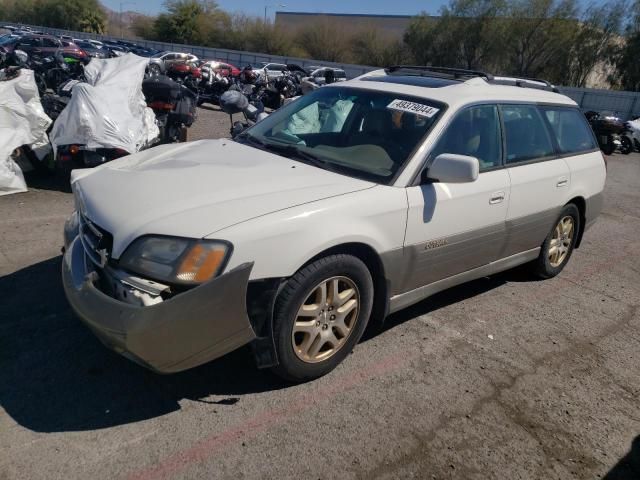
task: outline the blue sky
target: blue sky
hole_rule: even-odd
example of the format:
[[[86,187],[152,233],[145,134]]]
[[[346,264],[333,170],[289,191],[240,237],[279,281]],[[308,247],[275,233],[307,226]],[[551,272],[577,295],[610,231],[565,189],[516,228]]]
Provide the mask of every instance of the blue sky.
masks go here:
[[[448,0],[397,0],[393,1],[387,0],[264,0],[218,0],[219,5],[225,10],[231,12],[240,11],[250,14],[263,16],[265,5],[271,6],[268,11],[271,16],[275,10],[314,12],[351,13],[384,14],[411,15],[425,10],[432,14],[437,13],[441,5],[448,3]],[[124,2],[123,10],[131,10],[147,14],[155,14],[163,9],[164,0],[134,0],[135,5],[130,2]],[[119,11],[121,0],[102,0],[103,4],[115,11]],[[278,4],[287,4],[286,8],[277,7]]]

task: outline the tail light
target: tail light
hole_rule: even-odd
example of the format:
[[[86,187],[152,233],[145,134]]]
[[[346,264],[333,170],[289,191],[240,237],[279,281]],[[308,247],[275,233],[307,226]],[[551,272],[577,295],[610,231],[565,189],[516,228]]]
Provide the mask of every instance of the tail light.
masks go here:
[[[154,110],[163,110],[170,111],[174,109],[175,108],[175,104],[165,102],[161,101],[154,101],[147,104],[149,108],[153,109]]]

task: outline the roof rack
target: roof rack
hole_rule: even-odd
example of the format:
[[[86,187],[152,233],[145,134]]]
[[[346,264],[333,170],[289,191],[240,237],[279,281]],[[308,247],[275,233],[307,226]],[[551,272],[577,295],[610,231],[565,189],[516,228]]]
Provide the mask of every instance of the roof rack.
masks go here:
[[[400,65],[386,67],[384,71],[388,74],[409,73],[422,76],[431,76],[443,78],[466,79],[477,77],[481,77],[489,81],[493,80],[493,75],[482,71],[455,68],[432,66]]]
[[[531,88],[550,91],[557,93],[559,92],[558,88],[546,80],[537,78],[523,77],[497,76],[488,82],[490,83],[500,85],[508,85],[526,88]]]

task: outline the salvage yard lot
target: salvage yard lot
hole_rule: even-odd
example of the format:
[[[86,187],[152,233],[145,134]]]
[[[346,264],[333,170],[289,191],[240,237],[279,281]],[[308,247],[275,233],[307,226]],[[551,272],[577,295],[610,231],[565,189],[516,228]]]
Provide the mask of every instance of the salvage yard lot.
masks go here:
[[[64,297],[60,277],[62,224],[74,205],[70,194],[61,192],[50,180],[34,179],[36,186],[26,193],[0,197],[0,479],[89,478],[93,479],[218,478],[345,478],[576,479],[597,478],[638,480],[640,473],[640,154],[610,156],[604,212],[560,276],[548,281],[533,281],[522,268],[453,288],[389,318],[382,331],[371,332],[348,359],[329,375],[306,385],[288,386],[269,373],[256,370],[247,348],[209,364],[177,375],[158,376],[107,350],[72,314]],[[228,116],[207,105],[189,134],[191,139],[224,137],[229,129]]]

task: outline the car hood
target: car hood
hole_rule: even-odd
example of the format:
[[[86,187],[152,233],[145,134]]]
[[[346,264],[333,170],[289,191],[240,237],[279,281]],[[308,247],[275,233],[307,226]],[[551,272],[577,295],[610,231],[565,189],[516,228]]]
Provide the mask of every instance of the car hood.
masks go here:
[[[73,171],[72,182],[78,207],[89,219],[113,235],[113,257],[117,259],[129,243],[140,235],[149,234],[173,235],[194,238],[203,238],[230,226],[280,210],[327,198],[373,187],[372,183],[327,171],[229,140],[205,140],[194,142],[160,146],[107,163],[97,168]]]

